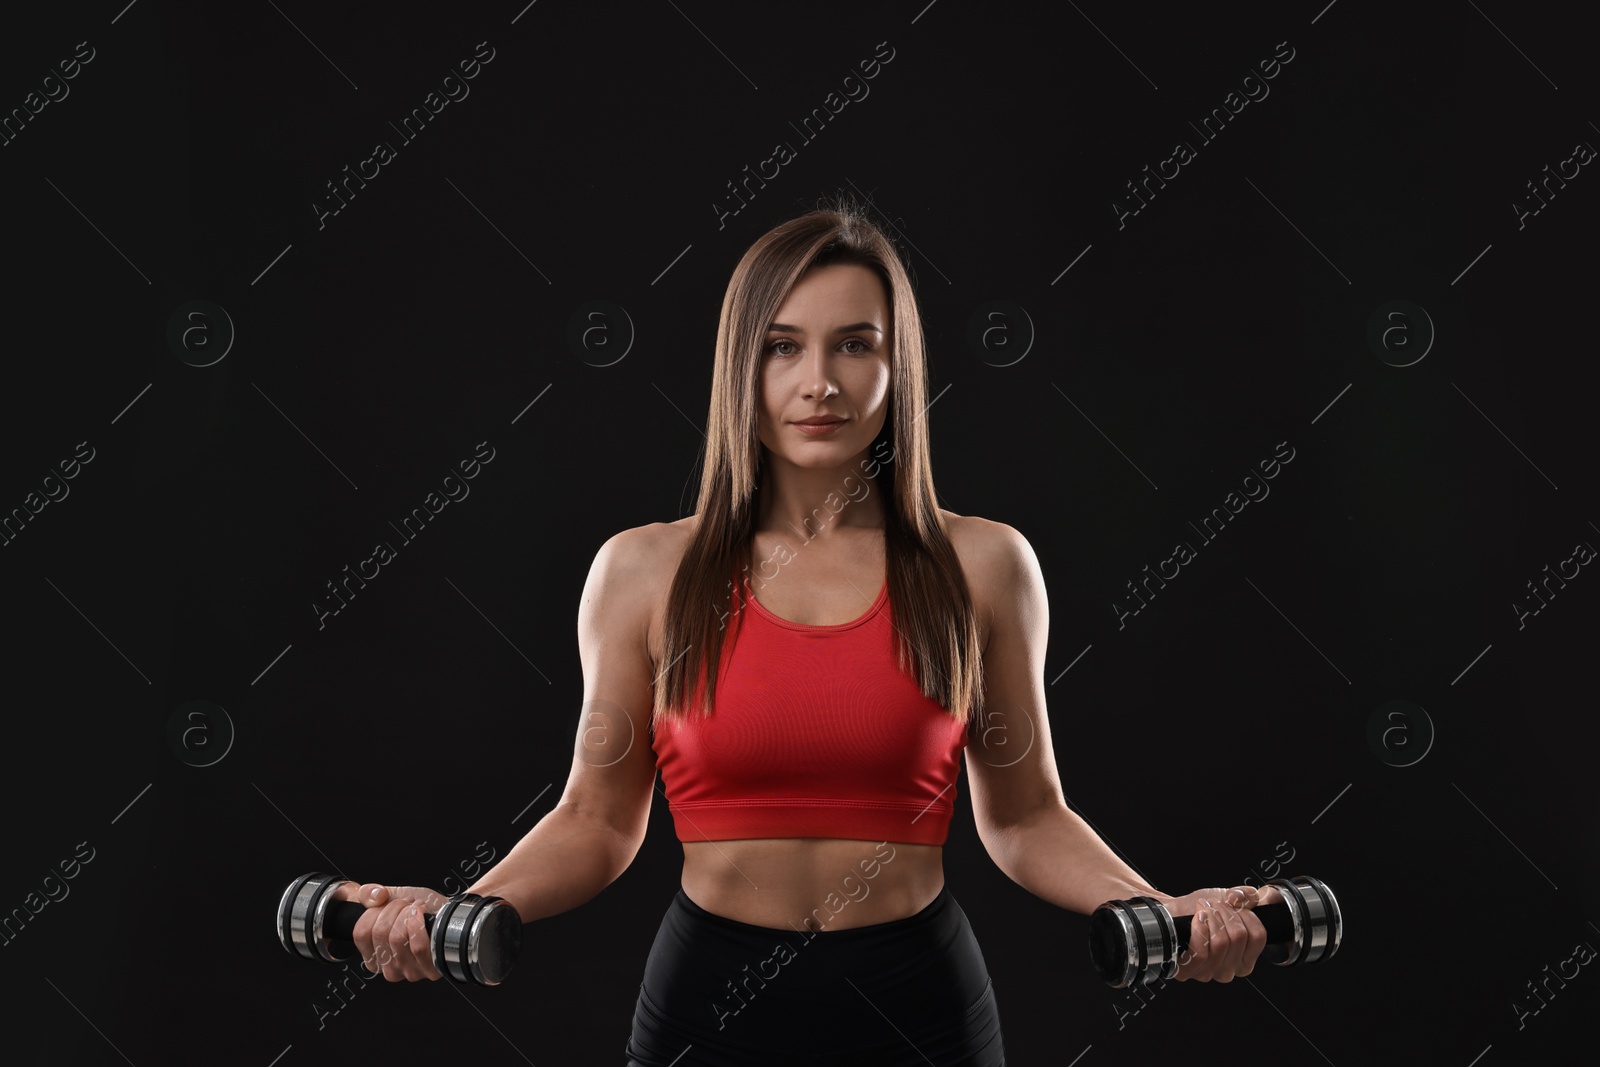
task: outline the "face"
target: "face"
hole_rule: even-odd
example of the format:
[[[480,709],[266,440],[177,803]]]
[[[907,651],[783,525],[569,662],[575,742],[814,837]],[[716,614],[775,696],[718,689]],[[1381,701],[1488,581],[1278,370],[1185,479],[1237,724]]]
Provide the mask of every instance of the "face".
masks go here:
[[[766,336],[760,371],[759,438],[767,450],[799,467],[841,467],[869,449],[886,420],[890,380],[890,321],[887,295],[881,279],[869,268],[855,264],[834,264],[806,270],[781,305]],[[817,431],[804,430],[798,423],[814,416],[837,417],[844,421]]]

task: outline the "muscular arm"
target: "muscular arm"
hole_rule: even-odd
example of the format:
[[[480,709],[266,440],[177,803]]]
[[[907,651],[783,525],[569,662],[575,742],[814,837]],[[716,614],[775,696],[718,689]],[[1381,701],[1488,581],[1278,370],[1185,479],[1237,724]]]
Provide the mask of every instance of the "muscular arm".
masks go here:
[[[525,922],[567,911],[593,898],[628,867],[641,845],[647,825],[655,777],[655,758],[649,739],[653,670],[646,643],[652,600],[657,584],[660,534],[648,526],[624,531],[608,540],[597,553],[586,582],[578,615],[578,641],[584,676],[584,698],[568,780],[559,802],[493,867],[468,890],[507,899]]]
[[[1055,761],[1042,677],[1048,637],[1049,611],[1043,575],[1032,547],[1019,532],[1005,524],[968,519],[981,524],[971,538],[972,586],[991,624],[984,660],[987,708],[965,753],[977,830],[986,850],[1004,874],[1026,890],[1067,910],[1087,914],[1104,901],[1142,895],[1165,899],[1118,856],[1065,801]]]

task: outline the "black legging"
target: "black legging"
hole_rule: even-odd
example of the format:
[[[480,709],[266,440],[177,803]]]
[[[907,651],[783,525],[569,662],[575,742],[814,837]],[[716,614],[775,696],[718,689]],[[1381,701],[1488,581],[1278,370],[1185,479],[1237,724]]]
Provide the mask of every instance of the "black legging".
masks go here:
[[[829,1063],[866,1063],[878,1067],[1005,1067],[997,1003],[983,956],[966,916],[946,886],[930,904],[915,915],[879,924],[816,932],[759,927],[716,915],[696,905],[680,888],[666,912],[648,957],[626,1052],[628,1067],[783,1067]]]

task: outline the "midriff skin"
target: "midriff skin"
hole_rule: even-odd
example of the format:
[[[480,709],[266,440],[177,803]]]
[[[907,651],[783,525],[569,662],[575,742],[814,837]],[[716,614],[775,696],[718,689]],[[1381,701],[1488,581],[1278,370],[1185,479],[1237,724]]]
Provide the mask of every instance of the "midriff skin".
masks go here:
[[[888,841],[824,838],[757,838],[683,843],[684,861],[681,883],[686,896],[706,911],[744,923],[776,929],[810,928],[831,931],[887,922],[914,915],[933,902],[944,885],[941,846]],[[885,571],[882,530],[849,535],[842,528],[831,535],[838,548],[832,553],[816,544],[807,546],[779,571],[781,578],[763,586],[752,578],[760,605],[780,618],[817,625],[832,625],[853,621],[863,615],[882,587]],[[757,533],[752,550],[753,562],[770,558],[779,538]],[[690,518],[666,525],[680,534],[669,555],[675,564],[686,542]],[[660,664],[660,607],[651,625],[651,649]],[[946,520],[958,524],[960,516],[945,512]],[[952,536],[959,557],[962,538]]]
[[[944,885],[941,846],[845,839],[795,838],[685,842],[682,887],[688,898],[708,912],[749,924],[785,930],[800,929],[831,931],[892,921],[915,914],[932,902]]]

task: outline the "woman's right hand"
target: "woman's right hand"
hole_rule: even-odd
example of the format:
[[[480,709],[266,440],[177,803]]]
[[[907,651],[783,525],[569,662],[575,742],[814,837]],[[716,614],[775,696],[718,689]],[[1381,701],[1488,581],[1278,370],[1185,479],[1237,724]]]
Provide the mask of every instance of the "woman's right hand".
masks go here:
[[[334,889],[333,899],[358,902],[367,909],[354,926],[353,939],[368,972],[381,973],[389,982],[435,980],[441,977],[431,958],[429,935],[422,915],[435,913],[449,900],[446,896],[426,887],[408,886],[389,886],[373,883],[358,885],[347,881]]]

